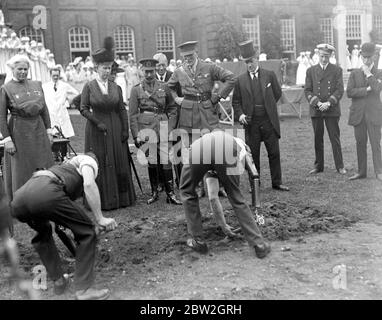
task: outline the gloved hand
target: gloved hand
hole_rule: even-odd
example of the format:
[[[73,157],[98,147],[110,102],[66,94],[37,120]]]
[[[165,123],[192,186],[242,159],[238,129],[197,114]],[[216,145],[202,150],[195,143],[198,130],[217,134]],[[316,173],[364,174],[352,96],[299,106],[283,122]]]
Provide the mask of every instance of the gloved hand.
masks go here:
[[[214,95],[213,93],[210,99],[212,103],[212,104],[216,104],[220,101],[221,97],[220,95],[214,93]]]
[[[244,114],[242,114],[239,118],[239,122],[244,125],[247,125],[248,123],[246,119],[246,115]]]
[[[107,132],[107,128],[105,124],[103,123],[99,123],[97,126],[98,130],[102,132]]]
[[[9,153],[10,155],[14,155],[16,152],[16,148],[13,142],[14,141],[9,141],[5,143],[4,148],[5,152]]]
[[[125,143],[128,139],[129,136],[127,131],[122,131],[121,139],[122,143]]]

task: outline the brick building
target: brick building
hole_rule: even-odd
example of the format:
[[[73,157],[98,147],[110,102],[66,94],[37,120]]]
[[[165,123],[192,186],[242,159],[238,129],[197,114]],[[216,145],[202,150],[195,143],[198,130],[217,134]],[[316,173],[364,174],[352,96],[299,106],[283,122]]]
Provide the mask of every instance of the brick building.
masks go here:
[[[6,22],[11,22],[16,32],[44,42],[45,46],[54,52],[57,62],[66,64],[78,55],[87,56],[92,50],[100,47],[105,36],[114,35],[117,54],[124,55],[130,53],[139,58],[153,55],[157,51],[164,52],[169,58],[180,57],[175,45],[188,40],[196,40],[200,41],[199,52],[201,56],[214,58],[216,54],[216,33],[226,16],[261,48],[266,39],[261,33],[262,15],[265,4],[278,12],[280,44],[284,55],[294,59],[299,51],[312,50],[307,44],[309,26],[321,30],[324,39],[317,39],[317,42],[325,41],[334,44],[337,48],[337,57],[340,64],[345,64],[347,43],[350,50],[355,43],[359,44],[369,40],[369,33],[373,28],[382,34],[382,0],[307,0],[303,1],[287,0],[194,0],[78,0],[2,0],[1,3]],[[33,7],[39,5],[46,8],[47,28],[38,30],[33,27],[33,22],[39,12],[33,13]]]

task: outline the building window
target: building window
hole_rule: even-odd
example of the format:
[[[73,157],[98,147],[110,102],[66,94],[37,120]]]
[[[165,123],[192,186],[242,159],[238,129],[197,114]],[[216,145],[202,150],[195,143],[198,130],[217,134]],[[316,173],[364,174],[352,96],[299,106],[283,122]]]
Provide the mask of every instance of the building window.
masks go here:
[[[165,54],[168,60],[173,59],[175,59],[175,35],[174,28],[168,25],[162,25],[157,28],[155,33],[156,43],[156,50],[157,52],[161,52]]]
[[[259,20],[259,16],[254,16],[256,17],[243,17],[242,20],[242,24],[243,30],[247,36],[248,40],[253,40],[254,46],[254,47],[259,48],[260,48],[260,35]]]
[[[31,42],[33,40],[37,42],[37,43],[40,42],[44,44],[44,38],[43,33],[41,29],[36,29],[30,26],[25,26],[19,30],[19,37],[29,37]]]
[[[333,36],[333,32],[332,19],[330,18],[321,18],[320,21],[320,29],[323,34],[323,42],[326,43],[333,45],[334,45]]]
[[[353,15],[347,15],[346,18],[346,36],[348,40],[356,40],[361,39],[361,15],[355,14],[351,14]]]
[[[373,18],[373,29],[377,32],[378,36],[378,38],[382,38],[382,16],[380,15],[374,15]]]
[[[91,37],[90,30],[87,28],[83,26],[77,26],[70,28],[68,33],[69,37],[69,44],[72,60],[77,57],[81,56],[81,57],[85,58],[90,55],[91,47]]]
[[[288,54],[289,59],[295,59],[296,49],[295,43],[296,45],[295,36],[295,19],[293,18],[291,19],[282,19],[280,20],[281,26],[281,33],[280,31],[281,39],[281,45],[283,52]]]
[[[134,58],[135,56],[135,44],[134,31],[131,27],[122,25],[115,28],[114,30],[115,50],[120,59],[124,56],[126,56],[130,53]]]

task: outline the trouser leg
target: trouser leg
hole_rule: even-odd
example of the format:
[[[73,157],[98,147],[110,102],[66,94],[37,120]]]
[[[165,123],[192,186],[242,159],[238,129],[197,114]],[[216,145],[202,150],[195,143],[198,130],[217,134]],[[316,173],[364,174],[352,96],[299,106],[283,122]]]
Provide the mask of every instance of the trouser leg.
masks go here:
[[[323,171],[324,169],[324,138],[323,140],[324,132],[324,127],[323,118],[319,117],[313,117],[315,118],[311,118],[312,120],[312,124],[314,133],[314,137],[315,159],[315,164],[314,162],[315,168],[319,171]]]
[[[268,155],[270,169],[272,184],[272,186],[278,186],[282,184],[281,162],[280,159],[279,140],[277,134],[269,120],[264,122],[261,127],[262,139],[264,142]]]
[[[148,168],[148,172],[151,188],[151,196],[147,201],[148,204],[150,204],[158,200],[159,196],[158,191],[158,183],[159,185],[158,176],[158,166],[159,165],[149,164]]]
[[[336,169],[338,170],[345,167],[344,166],[340,138],[339,117],[326,117],[325,119],[325,123],[328,133],[330,141],[331,142],[333,155]]]
[[[366,176],[367,174],[367,142],[368,138],[367,135],[367,129],[365,119],[363,119],[360,124],[354,127],[354,133],[356,141],[357,158],[358,164],[358,173],[362,176]]]
[[[226,173],[227,167],[224,165],[214,165],[215,169],[227,193],[228,199],[230,202],[238,219],[240,225],[246,239],[251,247],[258,245],[263,244],[264,241],[261,233],[255,220],[252,212],[241,193],[239,185],[239,179],[240,179],[238,175],[227,175]]]
[[[380,146],[381,138],[381,126],[377,125],[374,125],[370,123],[367,123],[367,129],[370,141],[372,152],[373,161],[374,169],[376,175],[381,174],[382,174],[382,169],[381,150],[381,144]]]
[[[188,228],[188,232],[194,237],[203,237],[202,221],[201,216],[199,204],[199,199],[195,189],[198,183],[209,169],[208,165],[196,164],[187,164],[183,166],[180,187],[180,196],[183,203]]]

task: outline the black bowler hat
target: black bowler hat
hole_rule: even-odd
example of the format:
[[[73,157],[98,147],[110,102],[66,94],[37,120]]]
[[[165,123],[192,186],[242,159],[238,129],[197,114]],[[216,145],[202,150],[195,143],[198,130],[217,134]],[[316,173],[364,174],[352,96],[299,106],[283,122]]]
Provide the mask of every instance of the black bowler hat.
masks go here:
[[[239,43],[239,46],[241,55],[240,59],[243,60],[247,60],[251,59],[256,56],[257,56],[257,53],[253,45],[253,40],[249,40],[244,42]]]
[[[360,54],[364,57],[370,57],[374,56],[376,49],[376,47],[374,43],[372,43],[368,42],[370,43],[365,43],[361,46],[361,50]]]
[[[145,59],[141,59],[139,62],[142,66],[142,70],[154,70],[156,69],[156,65],[160,62],[158,60],[150,58],[143,58]]]
[[[112,37],[106,37],[104,40],[104,44],[103,48],[97,49],[92,55],[93,61],[98,64],[98,63],[113,62],[115,57],[115,54],[113,49],[114,45],[114,41]]]
[[[177,46],[180,50],[180,52],[182,56],[189,55],[195,52],[196,52],[196,46],[198,42],[199,41],[190,41],[183,43]]]

